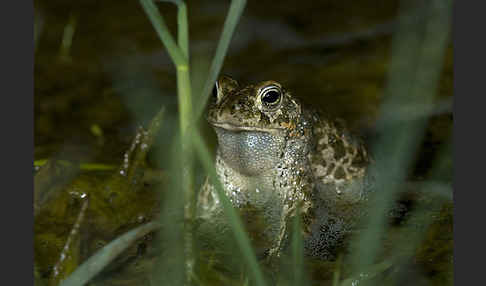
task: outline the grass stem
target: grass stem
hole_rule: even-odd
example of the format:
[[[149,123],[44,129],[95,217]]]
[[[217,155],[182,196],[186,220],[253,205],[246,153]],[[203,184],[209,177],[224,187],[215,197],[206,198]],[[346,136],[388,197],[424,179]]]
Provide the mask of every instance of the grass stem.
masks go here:
[[[243,255],[245,260],[249,267],[252,276],[257,285],[261,286],[265,285],[264,278],[251,245],[248,237],[245,232],[241,219],[228,198],[225,194],[221,185],[217,177],[216,171],[210,154],[197,131],[194,131],[192,139],[193,139],[195,150],[209,175],[211,181],[214,185],[232,230],[236,241]]]
[[[195,110],[195,118],[198,119],[203,113],[205,105],[212,90],[215,82],[221,70],[232,36],[246,4],[246,0],[233,0],[231,3],[228,14],[225,20],[224,27],[220,38],[218,44],[215,55],[212,61],[208,75],[201,93],[198,98],[197,110]]]

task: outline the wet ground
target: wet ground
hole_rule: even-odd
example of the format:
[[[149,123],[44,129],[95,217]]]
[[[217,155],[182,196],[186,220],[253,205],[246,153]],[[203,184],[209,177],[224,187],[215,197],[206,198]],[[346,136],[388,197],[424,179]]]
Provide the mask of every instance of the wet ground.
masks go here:
[[[147,123],[163,105],[169,107],[163,128],[164,138],[171,138],[176,124],[176,92],[175,69],[138,1],[100,1],[88,0],[80,2],[36,0],[35,5],[36,10],[35,81],[34,99],[35,109],[35,160],[54,157],[116,165],[120,164],[138,125]],[[307,102],[320,107],[332,116],[344,118],[355,131],[372,130],[378,114],[391,57],[391,37],[397,22],[398,1],[278,1],[249,1],[231,43],[222,71],[244,83],[272,79],[280,82]],[[191,59],[196,74],[207,68],[216,46],[230,1],[205,0],[188,3]],[[451,260],[452,254],[452,206],[448,205],[426,237],[433,242],[421,248],[411,271],[421,277],[417,283],[425,283],[430,278],[434,285],[452,284]],[[435,160],[439,149],[448,140],[452,130],[452,114],[443,114],[432,118],[428,126],[424,143],[419,151],[414,172],[419,177],[425,175]],[[438,99],[452,98],[452,43],[447,48],[438,89]],[[160,3],[159,8],[172,32],[176,31],[176,7],[169,3]],[[53,262],[52,258],[43,257],[42,275],[49,276]],[[102,240],[104,241],[127,229],[118,225]],[[52,253],[37,244],[36,256]],[[451,168],[442,171],[441,177],[451,180]],[[213,132],[206,130],[208,142],[215,143]],[[56,232],[61,232],[73,223],[72,219]],[[73,32],[71,40],[68,34],[70,28]],[[98,128],[102,130],[102,137],[96,132]],[[48,228],[45,220],[42,229]]]

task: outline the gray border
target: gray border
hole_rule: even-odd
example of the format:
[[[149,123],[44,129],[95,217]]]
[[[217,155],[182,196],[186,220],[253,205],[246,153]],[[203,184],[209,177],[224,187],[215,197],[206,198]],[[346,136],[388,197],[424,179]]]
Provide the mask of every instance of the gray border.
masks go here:
[[[4,263],[2,274],[2,284],[9,285],[33,285],[33,279],[33,46],[33,1],[3,1],[0,9],[2,13],[0,17],[1,53],[1,66],[3,70],[1,83],[2,91],[2,141],[2,204],[0,217],[2,218],[2,256]]]
[[[453,54],[454,60],[454,120],[453,124],[454,206],[454,285],[479,285],[484,283],[484,247],[486,239],[484,228],[484,213],[486,209],[484,205],[484,182],[479,181],[485,177],[484,161],[486,141],[484,137],[484,116],[485,112],[484,95],[484,70],[486,66],[485,54],[486,46],[483,35],[484,31],[484,8],[477,2],[471,1],[465,2],[456,0],[453,4],[453,28],[452,32],[454,48]]]

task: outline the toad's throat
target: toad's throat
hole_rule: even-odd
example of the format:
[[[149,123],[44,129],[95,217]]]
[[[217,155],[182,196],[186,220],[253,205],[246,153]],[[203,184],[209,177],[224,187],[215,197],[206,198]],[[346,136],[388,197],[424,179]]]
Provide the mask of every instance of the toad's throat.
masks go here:
[[[262,132],[257,129],[253,128],[247,130],[242,128],[232,129],[224,127],[220,127],[214,126],[218,139],[219,146],[218,151],[220,157],[226,164],[239,173],[249,176],[259,176],[273,170],[277,164],[279,160],[285,144],[284,137],[266,130]]]

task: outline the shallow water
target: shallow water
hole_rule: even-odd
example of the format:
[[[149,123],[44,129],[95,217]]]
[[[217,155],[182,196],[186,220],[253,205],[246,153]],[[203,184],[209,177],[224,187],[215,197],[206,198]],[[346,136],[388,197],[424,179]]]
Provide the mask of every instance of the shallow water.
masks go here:
[[[37,0],[35,4],[37,23],[34,78],[35,130],[35,160],[56,156],[69,159],[118,165],[134,134],[137,125],[147,123],[163,104],[169,108],[163,128],[164,138],[171,138],[176,126],[176,92],[175,69],[138,1],[99,1],[91,0],[76,2]],[[305,101],[323,109],[331,116],[343,117],[353,130],[362,134],[372,134],[382,98],[391,56],[391,39],[397,19],[398,1],[297,1],[280,0],[277,6],[274,1],[249,1],[233,38],[222,72],[246,83],[270,79],[277,80]],[[420,247],[416,259],[406,262],[410,267],[401,269],[401,275],[410,274],[420,286],[430,282],[435,285],[452,284],[452,203],[448,202],[439,212],[433,226],[427,233],[427,243]],[[191,58],[195,72],[206,69],[213,54],[230,1],[192,1],[188,4]],[[413,170],[413,177],[424,177],[430,170],[440,149],[449,138],[452,130],[452,114],[442,114],[431,118]],[[447,50],[438,90],[438,99],[445,100],[452,97],[452,43]],[[317,281],[331,281],[334,265],[318,263],[309,270]],[[174,35],[176,29],[175,6],[162,2],[159,7]],[[74,33],[69,48],[61,51],[61,44],[67,28],[74,28]],[[48,276],[54,259],[43,257],[42,274]],[[440,178],[452,181],[452,162],[440,172]],[[215,146],[214,133],[204,126],[208,142]],[[159,139],[159,150],[168,147],[169,141]],[[95,124],[104,132],[101,137],[92,131]],[[387,243],[394,244],[395,238],[393,228]],[[37,245],[37,252],[49,255],[58,250],[40,251]],[[124,277],[137,276],[130,269]],[[62,239],[56,236],[55,242],[62,246]],[[54,227],[52,233],[66,231]],[[75,213],[65,225],[71,225]]]

